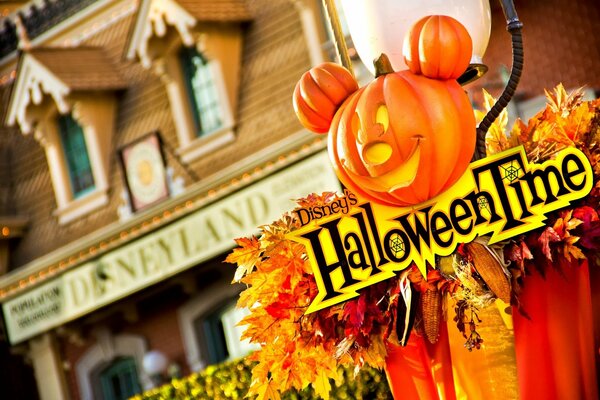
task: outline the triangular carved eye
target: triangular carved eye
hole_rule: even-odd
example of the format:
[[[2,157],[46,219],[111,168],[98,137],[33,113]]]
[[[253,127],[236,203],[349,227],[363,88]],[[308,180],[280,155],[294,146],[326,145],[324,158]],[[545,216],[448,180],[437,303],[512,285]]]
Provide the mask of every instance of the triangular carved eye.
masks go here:
[[[387,106],[383,104],[378,107],[376,114],[376,123],[380,124],[383,126],[383,130],[384,134],[387,130],[389,125],[389,118]]]

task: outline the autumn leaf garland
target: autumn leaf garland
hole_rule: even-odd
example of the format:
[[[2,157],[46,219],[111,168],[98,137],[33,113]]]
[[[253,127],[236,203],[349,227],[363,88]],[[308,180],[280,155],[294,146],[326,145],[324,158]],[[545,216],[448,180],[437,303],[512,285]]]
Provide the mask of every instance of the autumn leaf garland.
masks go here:
[[[239,323],[247,328],[242,337],[260,345],[260,349],[250,356],[256,363],[249,395],[261,399],[279,399],[279,393],[291,388],[302,389],[311,384],[317,394],[328,400],[331,387],[330,378],[338,378],[338,364],[354,365],[358,369],[366,364],[379,368],[384,366],[387,342],[397,344],[396,323],[406,315],[398,315],[398,302],[404,301],[400,293],[400,279],[409,279],[411,290],[443,296],[450,295],[455,299],[456,323],[466,340],[465,346],[470,350],[479,348],[484,340],[477,331],[479,308],[488,305],[496,297],[477,274],[477,266],[464,246],[460,246],[453,256],[440,258],[436,269],[428,268],[426,280],[416,268],[410,268],[396,277],[361,290],[358,298],[306,315],[305,311],[319,292],[303,245],[287,239],[285,235],[299,227],[292,214],[285,214],[281,219],[261,228],[261,236],[236,240],[238,247],[227,257],[226,262],[237,264],[234,280],[247,286],[240,296],[237,306],[250,309],[250,314]],[[600,203],[600,100],[583,102],[579,91],[568,94],[560,84],[552,93],[547,92],[548,106],[526,123],[518,119],[509,135],[506,130],[508,118],[505,110],[490,129],[486,138],[488,153],[493,154],[523,143],[530,160],[537,162],[550,158],[566,146],[576,146],[584,152],[594,166],[595,187],[588,197],[571,208],[549,214],[546,227],[502,243],[497,250],[498,259],[508,263],[507,272],[510,276],[511,304],[519,306],[518,296],[529,275],[535,270],[542,272],[548,268],[572,268],[587,258],[591,265],[597,265],[600,246],[600,219],[597,211]],[[328,204],[337,199],[334,193],[310,194],[297,202],[301,208]],[[422,307],[414,325],[413,334],[432,337],[432,320],[423,322],[426,307]],[[492,106],[494,99],[484,92],[486,109]],[[443,315],[428,316],[438,323],[443,320]]]

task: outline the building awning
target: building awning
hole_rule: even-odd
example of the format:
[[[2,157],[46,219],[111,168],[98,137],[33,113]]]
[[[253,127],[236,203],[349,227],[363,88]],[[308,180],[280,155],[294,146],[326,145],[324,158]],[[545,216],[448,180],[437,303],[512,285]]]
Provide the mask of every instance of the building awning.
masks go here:
[[[30,134],[38,118],[30,111],[48,99],[54,102],[61,113],[67,113],[71,109],[67,98],[71,93],[79,91],[104,91],[121,89],[126,87],[127,83],[121,76],[116,67],[100,48],[87,47],[77,48],[37,48],[20,53],[15,81],[10,95],[6,121],[11,126],[17,123],[23,133]]]

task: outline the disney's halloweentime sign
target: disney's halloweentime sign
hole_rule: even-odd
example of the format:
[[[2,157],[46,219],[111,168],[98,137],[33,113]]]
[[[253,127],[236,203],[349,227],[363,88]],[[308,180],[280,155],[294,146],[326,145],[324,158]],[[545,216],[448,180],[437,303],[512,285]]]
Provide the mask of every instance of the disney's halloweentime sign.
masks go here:
[[[320,292],[306,312],[310,313],[358,296],[358,290],[392,277],[413,263],[424,273],[427,263],[435,265],[435,255],[446,256],[452,254],[459,244],[470,242],[480,235],[491,234],[490,245],[543,226],[546,213],[565,207],[572,201],[586,197],[593,185],[592,168],[589,161],[582,152],[575,148],[568,148],[559,153],[556,158],[540,164],[529,164],[524,149],[520,146],[472,163],[466,173],[449,190],[429,201],[410,208],[390,207],[364,201],[349,191],[328,205],[297,209],[296,214],[302,227],[291,234],[293,239],[305,245]]]

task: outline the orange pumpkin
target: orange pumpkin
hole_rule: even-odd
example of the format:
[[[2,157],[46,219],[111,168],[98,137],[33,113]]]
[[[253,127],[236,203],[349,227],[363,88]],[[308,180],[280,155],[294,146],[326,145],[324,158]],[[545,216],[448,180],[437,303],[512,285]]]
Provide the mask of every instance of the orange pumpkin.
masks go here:
[[[435,80],[407,71],[393,72],[386,56],[382,55],[376,64],[379,77],[353,94],[339,109],[331,124],[328,146],[331,160],[339,178],[349,189],[369,200],[390,205],[414,205],[432,198],[444,191],[458,180],[469,164],[475,147],[475,120],[470,102],[465,92],[455,80]]]
[[[447,16],[434,15],[425,17],[415,23],[405,38],[403,52],[405,62],[411,71],[416,74],[421,74],[431,78],[440,79],[457,79],[467,68],[471,58],[473,46],[471,38],[464,26],[454,18]]]
[[[293,105],[300,122],[308,129],[317,133],[324,133],[328,131],[332,120],[339,106],[353,93],[358,89],[358,84],[350,72],[338,64],[327,62],[314,67],[303,75],[296,86],[293,97]]]

